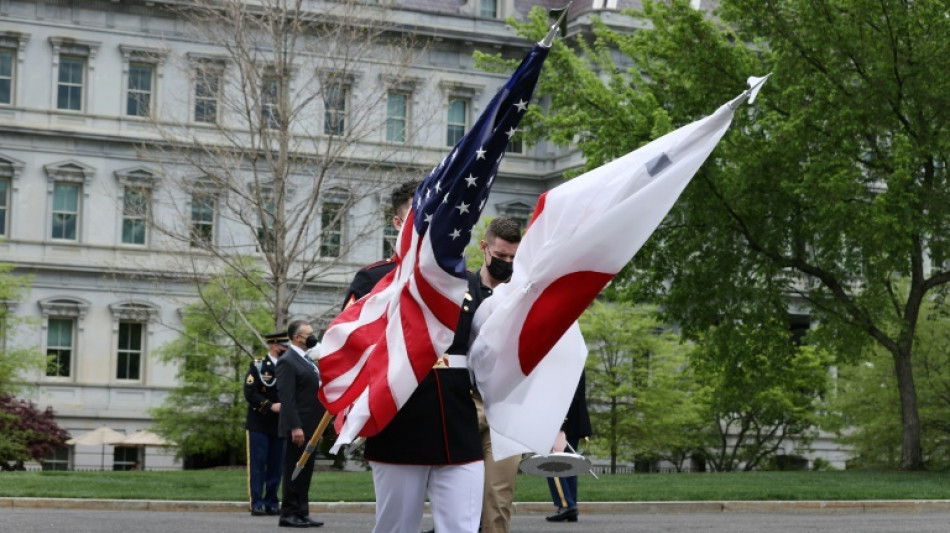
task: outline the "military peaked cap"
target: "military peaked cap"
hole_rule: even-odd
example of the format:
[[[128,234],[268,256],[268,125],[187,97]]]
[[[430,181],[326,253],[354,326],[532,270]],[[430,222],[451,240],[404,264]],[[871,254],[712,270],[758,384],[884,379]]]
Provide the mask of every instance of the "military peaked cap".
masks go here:
[[[288,336],[286,332],[280,332],[263,335],[268,344],[276,343],[281,345],[288,346],[290,342]]]

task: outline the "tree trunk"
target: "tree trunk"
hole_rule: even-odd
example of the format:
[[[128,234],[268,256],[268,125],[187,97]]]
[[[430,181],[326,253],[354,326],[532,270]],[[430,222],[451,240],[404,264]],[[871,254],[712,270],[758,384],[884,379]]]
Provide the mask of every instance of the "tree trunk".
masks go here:
[[[918,410],[916,389],[912,369],[910,346],[902,346],[894,355],[895,369],[900,398],[902,427],[902,456],[900,468],[904,470],[925,470],[922,454],[920,434],[920,424]]]
[[[610,444],[610,470],[611,474],[616,474],[617,466],[617,458],[619,451],[619,446],[618,442],[619,438],[619,431],[618,427],[619,423],[617,411],[618,409],[617,397],[611,397],[610,416],[610,433],[611,437]]]

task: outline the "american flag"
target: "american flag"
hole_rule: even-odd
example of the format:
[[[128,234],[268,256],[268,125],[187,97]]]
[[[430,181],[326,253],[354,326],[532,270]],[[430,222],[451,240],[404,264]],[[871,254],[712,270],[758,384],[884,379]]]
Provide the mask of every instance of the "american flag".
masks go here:
[[[417,189],[411,210],[398,238],[396,268],[376,285],[371,293],[346,309],[331,323],[322,340],[318,357],[323,383],[319,391],[320,400],[332,415],[346,410],[344,424],[337,419],[338,438],[334,450],[360,436],[372,436],[385,428],[452,341],[466,287],[464,252],[485,204],[507,146],[526,110],[549,48],[540,44],[535,46],[471,128]]]

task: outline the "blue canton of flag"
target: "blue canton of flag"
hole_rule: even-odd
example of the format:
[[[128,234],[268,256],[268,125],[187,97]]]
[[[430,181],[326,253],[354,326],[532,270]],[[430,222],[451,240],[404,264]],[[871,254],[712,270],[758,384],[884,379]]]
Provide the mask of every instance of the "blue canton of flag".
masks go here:
[[[414,198],[414,226],[417,233],[424,234],[432,228],[429,237],[438,263],[443,270],[457,277],[465,277],[464,251],[470,240],[472,230],[480,217],[507,146],[526,110],[542,66],[549,49],[537,43],[506,84],[495,96],[474,125],[459,141],[448,156],[429,174],[418,189]]]

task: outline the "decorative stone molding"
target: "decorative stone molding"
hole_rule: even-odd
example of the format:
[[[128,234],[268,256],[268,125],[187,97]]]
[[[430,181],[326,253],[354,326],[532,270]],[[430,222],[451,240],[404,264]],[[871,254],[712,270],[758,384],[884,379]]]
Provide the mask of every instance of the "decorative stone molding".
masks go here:
[[[151,322],[157,319],[159,313],[159,309],[151,303],[136,301],[128,301],[110,304],[109,308],[112,314],[114,323],[122,320],[140,322]]]
[[[160,181],[158,176],[155,172],[148,168],[143,166],[138,166],[114,171],[115,177],[120,186],[127,187],[132,187],[138,189],[154,189],[159,185]]]
[[[78,183],[84,185],[88,185],[97,170],[90,166],[74,160],[68,160],[59,163],[55,163],[44,165],[44,169],[46,173],[49,184],[49,190],[52,191],[52,187],[55,182],[65,182]],[[88,191],[84,194],[88,195]]]
[[[57,318],[72,318],[76,320],[78,331],[83,330],[84,320],[90,306],[88,301],[73,297],[52,297],[38,301],[40,309],[44,330],[48,325],[48,320],[50,317]]]

